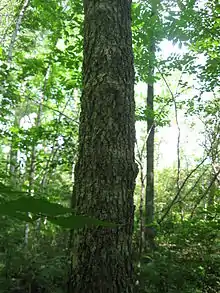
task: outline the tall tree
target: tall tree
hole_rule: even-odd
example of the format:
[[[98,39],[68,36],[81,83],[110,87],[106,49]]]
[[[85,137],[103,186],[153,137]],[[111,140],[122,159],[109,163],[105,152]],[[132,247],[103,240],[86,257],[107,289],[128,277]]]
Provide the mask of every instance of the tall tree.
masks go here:
[[[154,138],[155,134],[154,109],[154,78],[153,80],[155,69],[155,60],[156,58],[155,53],[156,49],[155,30],[153,26],[149,31],[149,53],[148,76],[148,82],[147,97],[146,104],[149,111],[147,118],[147,132],[146,155],[147,160],[146,183],[146,190],[145,207],[146,219],[145,223],[148,225],[153,222],[154,210]],[[152,19],[156,17],[157,5],[152,3],[151,14]],[[147,232],[145,236],[147,239]]]
[[[134,158],[135,126],[134,112],[135,108],[134,99],[134,75],[131,28],[131,1],[125,0],[84,0],[84,50],[83,73],[83,91],[81,101],[81,111],[79,135],[79,155],[75,170],[76,213],[88,215],[98,219],[110,221],[118,224],[116,228],[87,228],[79,232],[75,245],[76,261],[74,265],[74,275],[73,292],[82,293],[115,292],[133,292],[132,247],[133,215],[134,211],[133,194],[137,169]]]
[[[17,36],[19,32],[22,21],[23,18],[29,3],[29,0],[25,0],[19,12],[18,17],[15,24],[15,28],[12,34],[10,44],[9,44],[7,60],[10,66],[12,64],[13,52],[14,47],[16,42]],[[11,180],[11,184],[15,186],[16,184],[16,179],[17,173],[16,175],[17,164],[18,154],[17,149],[15,146],[15,135],[13,135],[12,138],[11,142],[10,157],[10,164],[9,164]],[[18,109],[15,109],[14,120],[14,128],[19,127],[20,121],[20,116],[17,110]],[[4,102],[5,97],[2,100],[2,104],[4,105],[5,100]],[[8,95],[8,93],[4,93],[4,96]],[[7,97],[6,96],[6,99],[7,101]]]

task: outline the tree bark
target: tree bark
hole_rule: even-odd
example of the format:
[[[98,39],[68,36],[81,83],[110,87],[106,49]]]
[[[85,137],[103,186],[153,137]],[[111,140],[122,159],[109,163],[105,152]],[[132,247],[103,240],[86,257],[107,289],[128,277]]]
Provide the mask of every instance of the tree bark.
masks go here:
[[[134,211],[133,196],[137,171],[134,156],[135,130],[134,78],[131,26],[131,1],[125,0],[84,0],[84,10],[85,14],[84,29],[83,93],[81,99],[81,110],[79,134],[79,155],[75,170],[76,213],[86,215],[120,224],[117,228],[106,228],[100,227],[86,228],[79,232],[75,244],[75,258],[73,285],[73,293],[133,292],[132,246],[133,216]]]
[[[154,82],[153,78],[154,78],[156,54],[156,49],[155,28],[156,27],[152,26],[149,31],[149,59],[148,76],[149,80],[148,82],[147,99],[146,104],[150,114],[147,118],[147,130],[148,136],[146,144],[146,158],[147,162],[146,179],[146,185],[145,208],[145,225],[148,226],[153,224],[154,218],[154,146],[155,132],[154,109]],[[155,247],[154,238],[156,233],[152,226],[152,229],[146,228],[144,230],[145,246],[145,250],[153,250]],[[157,13],[157,4],[152,1],[151,4],[151,10],[152,22]]]
[[[147,153],[147,161],[146,192],[146,202],[145,200],[146,208],[145,207],[146,214],[146,225],[148,225],[152,223],[154,219],[154,141],[155,131],[154,122],[154,118],[150,115],[147,120],[147,133],[149,133],[147,141],[146,149]],[[148,84],[147,102],[147,106],[151,111],[151,113],[153,113],[154,107],[154,85],[152,84]]]
[[[148,82],[147,99],[146,104],[150,114],[147,118],[147,130],[148,136],[146,146],[146,152],[147,156],[146,157],[147,161],[146,180],[146,190],[145,211],[146,215],[145,222],[147,226],[152,223],[154,219],[154,142],[155,132],[154,109],[154,82],[153,80],[155,68],[155,60],[156,58],[155,53],[156,49],[155,38],[155,30],[153,26],[149,32],[150,41],[149,44],[149,54],[150,56],[149,61],[148,76],[149,80]],[[152,14],[152,19],[156,15],[157,11],[157,7],[155,7],[152,2],[152,6],[151,10]]]
[[[13,133],[11,139],[10,149],[9,160],[9,169],[10,183],[13,188],[15,188],[17,185],[17,177],[18,159],[18,152],[16,144],[16,134]],[[20,126],[20,110],[15,109],[14,118],[13,127],[16,128]]]

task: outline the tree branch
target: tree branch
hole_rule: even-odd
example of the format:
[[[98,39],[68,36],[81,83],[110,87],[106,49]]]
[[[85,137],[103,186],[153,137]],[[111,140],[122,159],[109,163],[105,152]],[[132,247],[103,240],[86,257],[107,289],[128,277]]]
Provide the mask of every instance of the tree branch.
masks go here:
[[[164,214],[158,222],[160,224],[161,224],[168,214],[173,206],[176,202],[183,188],[188,180],[195,171],[198,170],[199,167],[204,163],[207,158],[207,156],[192,170],[191,171],[187,176],[180,187],[175,196],[169,205],[165,213]]]
[[[8,54],[8,61],[11,62],[12,60],[12,56],[13,50],[16,40],[17,35],[19,31],[22,21],[24,15],[27,8],[29,4],[29,0],[25,0],[17,19],[16,24],[15,30],[14,30],[12,35],[11,40],[9,47]]]
[[[217,178],[220,173],[220,168],[219,170],[212,179],[209,185],[205,191],[202,195],[197,201],[191,213],[190,217],[191,219],[194,215],[196,209],[200,203],[208,193],[214,183],[217,179]]]

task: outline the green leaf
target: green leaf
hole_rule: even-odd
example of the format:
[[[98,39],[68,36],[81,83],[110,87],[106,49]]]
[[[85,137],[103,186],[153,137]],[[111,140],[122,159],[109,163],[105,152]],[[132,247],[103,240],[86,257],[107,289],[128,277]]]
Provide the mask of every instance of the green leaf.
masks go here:
[[[4,216],[8,216],[12,218],[15,218],[22,221],[32,223],[35,221],[27,214],[18,212],[7,210],[1,210],[0,214]]]
[[[66,215],[72,213],[72,209],[63,206],[55,203],[52,203],[44,199],[38,199],[31,197],[23,197],[16,200],[5,202],[0,205],[0,214],[5,215],[29,222],[33,221],[29,216],[24,213],[40,214],[46,216],[48,216],[48,220],[52,223],[60,226],[66,228],[74,229],[78,228],[82,228],[86,226],[93,226],[112,227],[110,228],[116,227],[116,224],[111,223],[99,220],[92,218],[79,215],[70,215],[68,216]]]
[[[15,195],[19,196],[17,195],[22,196],[27,195],[27,193],[25,192],[12,190],[11,188],[5,185],[0,182],[0,195],[7,196],[15,196]]]
[[[34,221],[31,217],[26,214],[22,213],[14,213],[16,214],[11,214],[10,217],[13,217],[19,220],[26,222],[33,223]]]
[[[77,229],[82,228],[86,226],[88,227],[97,226],[105,227],[114,228],[118,225],[104,221],[103,221],[92,218],[79,215],[70,215],[69,217],[65,217],[49,218],[48,220],[54,224],[61,226],[65,228],[73,229]]]
[[[6,202],[2,204],[0,204],[0,214],[6,214],[10,215],[17,212],[26,212],[26,213],[30,212],[36,214],[41,214],[49,216],[56,216],[64,214],[71,213],[72,211],[71,209],[63,206],[56,203],[52,203],[44,199],[39,199],[31,197],[23,197],[16,200]]]

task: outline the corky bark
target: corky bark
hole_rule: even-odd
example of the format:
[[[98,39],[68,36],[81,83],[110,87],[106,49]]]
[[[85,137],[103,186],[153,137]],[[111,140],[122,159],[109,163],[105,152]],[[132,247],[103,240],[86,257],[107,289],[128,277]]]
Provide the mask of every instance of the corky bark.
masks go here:
[[[133,201],[133,194],[137,169],[134,159],[135,125],[134,112],[135,108],[134,101],[134,77],[131,26],[131,1],[125,0],[84,0],[84,10],[85,14],[84,29],[83,93],[81,100],[81,111],[79,135],[79,155],[75,170],[76,213],[87,215],[103,220],[119,223],[119,227],[114,229],[100,227],[86,228],[79,233],[75,245],[75,252],[76,258],[73,281],[73,293],[80,293],[133,292],[132,271],[132,239],[134,206]]]

